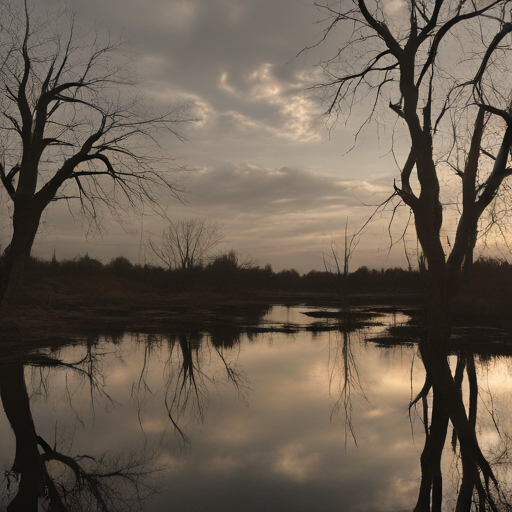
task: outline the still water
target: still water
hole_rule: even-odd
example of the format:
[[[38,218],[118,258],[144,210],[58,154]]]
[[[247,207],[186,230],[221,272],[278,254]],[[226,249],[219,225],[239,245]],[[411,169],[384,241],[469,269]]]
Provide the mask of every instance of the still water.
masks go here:
[[[422,477],[419,459],[425,444],[424,413],[431,416],[432,394],[409,410],[409,405],[423,387],[426,373],[416,346],[382,347],[368,340],[408,320],[405,315],[381,315],[366,327],[337,330],[310,329],[318,320],[305,315],[307,308],[275,306],[262,320],[263,329],[252,333],[226,330],[229,334],[190,333],[162,335],[127,334],[114,338],[103,336],[54,351],[48,349],[39,353],[60,362],[40,357],[25,361],[23,370],[36,432],[62,459],[47,462],[48,472],[71,510],[222,511],[409,511],[415,509]],[[501,498],[506,499],[512,487],[507,448],[512,434],[510,415],[512,381],[509,358],[488,358],[484,361],[475,358],[479,392],[476,431],[482,452],[499,478]],[[450,425],[441,463],[443,510],[454,510],[462,475],[460,458],[452,448]],[[5,414],[0,419],[0,457],[7,476],[2,483],[2,511],[19,490],[11,472],[17,442]],[[70,459],[77,461],[84,470],[79,486]],[[455,356],[449,357],[453,369],[456,364]],[[467,379],[463,380],[463,391],[468,389]],[[103,499],[105,509],[95,507]]]

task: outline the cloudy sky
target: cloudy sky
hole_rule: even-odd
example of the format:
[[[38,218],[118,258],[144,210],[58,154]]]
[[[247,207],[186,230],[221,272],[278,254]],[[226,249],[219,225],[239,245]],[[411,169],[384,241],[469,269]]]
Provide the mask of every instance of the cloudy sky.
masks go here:
[[[179,128],[187,142],[165,139],[166,148],[179,166],[189,169],[175,176],[185,191],[183,204],[171,199],[164,204],[171,219],[205,218],[221,224],[225,239],[219,250],[234,248],[257,259],[261,265],[271,263],[275,270],[294,267],[302,272],[323,268],[322,251],[329,251],[331,236],[340,242],[347,216],[351,231],[357,229],[372,212],[372,207],[391,194],[397,170],[389,151],[390,143],[386,130],[367,129],[354,150],[347,153],[353,144],[353,134],[364,112],[356,110],[349,124],[339,123],[331,132],[319,94],[307,88],[321,80],[320,60],[331,55],[335,44],[344,38],[342,33],[319,47],[300,54],[301,50],[319,41],[326,23],[320,23],[324,15],[308,0],[93,0],[76,4],[76,22],[83,31],[97,30],[100,34],[123,38],[130,46],[132,71],[142,80],[139,87],[148,104],[164,109],[170,104],[187,103],[193,106],[194,121]],[[146,213],[143,217],[132,217],[124,228],[106,219],[103,234],[88,233],[79,215],[71,216],[63,206],[55,206],[48,213],[34,249],[36,255],[51,257],[55,249],[58,260],[88,253],[105,261],[122,254],[137,262],[152,259],[145,247],[149,238],[157,241],[165,225],[164,220]],[[386,267],[405,264],[403,245],[399,244],[390,252],[387,226],[391,214],[390,210],[375,221],[365,233],[353,258],[352,269],[364,264],[374,267]],[[62,6],[60,1],[45,0],[40,3],[51,11]]]

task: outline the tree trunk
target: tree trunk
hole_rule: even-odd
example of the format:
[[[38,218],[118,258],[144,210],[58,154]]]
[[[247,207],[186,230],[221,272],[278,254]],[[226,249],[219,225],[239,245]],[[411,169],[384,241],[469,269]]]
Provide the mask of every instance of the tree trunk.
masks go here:
[[[472,270],[473,266],[474,250],[476,244],[477,238],[477,232],[475,228],[470,234],[469,241],[464,261],[463,270],[463,274],[465,279],[469,281],[471,278]]]
[[[2,273],[0,287],[0,312],[2,313],[11,308],[19,298],[22,290],[23,282],[23,277],[26,265],[29,260],[33,243],[39,226],[41,216],[43,209],[35,206],[33,201],[27,201],[25,204],[15,203],[15,209],[13,219],[13,235],[10,243],[5,252],[3,258]]]
[[[413,512],[441,512],[443,493],[441,466],[441,460],[447,434],[449,419],[447,408],[442,395],[434,393],[432,409],[432,418],[430,426],[425,425],[425,429],[426,435],[424,448],[420,457],[421,473],[421,482],[418,500]],[[424,416],[428,421],[428,415]]]

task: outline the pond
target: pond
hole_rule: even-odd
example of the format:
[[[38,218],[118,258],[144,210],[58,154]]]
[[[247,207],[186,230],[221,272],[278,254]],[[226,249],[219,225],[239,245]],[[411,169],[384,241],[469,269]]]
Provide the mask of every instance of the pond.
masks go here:
[[[153,335],[130,333],[114,337],[102,335],[54,350],[47,349],[2,366],[2,401],[9,415],[9,400],[15,400],[18,413],[27,391],[35,430],[39,438],[38,452],[46,456],[46,494],[56,491],[69,510],[226,511],[282,510],[287,511],[413,511],[426,477],[419,460],[427,442],[435,438],[434,429],[425,437],[424,420],[435,423],[436,407],[432,392],[408,407],[424,386],[426,373],[416,345],[384,346],[374,341],[389,328],[407,324],[408,317],[399,313],[384,313],[350,325],[333,318],[320,321],[312,308],[275,306],[264,316],[257,328],[241,331],[227,327],[215,333],[195,332]],[[453,372],[465,361],[468,373],[462,381],[464,403],[474,424],[482,453],[498,482],[489,492],[488,500],[507,504],[512,486],[508,448],[512,433],[510,417],[512,379],[509,358],[450,355]],[[5,472],[0,510],[6,510],[7,503],[31,492],[10,470],[30,441],[30,431],[17,441],[6,415],[1,415],[0,455]],[[461,495],[461,483],[466,475],[451,424],[440,442],[443,510],[454,510]],[[32,483],[38,480],[29,472],[20,479]],[[485,474],[485,464],[478,458],[477,470]],[[40,511],[49,503],[39,499]]]

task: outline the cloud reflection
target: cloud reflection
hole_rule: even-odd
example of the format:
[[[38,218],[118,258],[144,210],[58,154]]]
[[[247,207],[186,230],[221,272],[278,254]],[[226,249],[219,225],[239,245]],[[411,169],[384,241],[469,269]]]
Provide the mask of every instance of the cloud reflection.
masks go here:
[[[264,505],[291,510],[310,510],[319,506],[326,510],[334,510],[343,505],[360,511],[389,501],[389,510],[396,509],[398,492],[403,500],[413,503],[418,475],[417,453],[414,449],[404,407],[410,395],[409,369],[404,370],[403,387],[390,394],[379,392],[388,375],[397,373],[396,365],[405,355],[388,356],[383,366],[382,351],[366,349],[360,377],[371,402],[355,403],[355,418],[359,449],[352,445],[344,449],[344,419],[341,414],[329,421],[333,398],[329,394],[327,355],[329,343],[336,343],[332,333],[319,335],[312,344],[310,332],[290,336],[274,333],[270,344],[265,337],[258,337],[252,344],[243,339],[237,362],[245,371],[250,382],[246,405],[232,388],[218,380],[219,372],[213,353],[209,357],[214,367],[201,366],[207,379],[217,374],[217,386],[210,390],[211,399],[202,425],[196,417],[183,418],[181,426],[190,438],[191,448],[183,451],[168,424],[162,400],[162,378],[167,348],[164,344],[155,347],[146,379],[152,395],[145,400],[141,416],[147,442],[162,437],[167,447],[161,459],[172,462],[163,495],[152,510],[165,510],[168,503],[191,510],[201,510],[207,501],[211,511],[231,506],[235,509],[243,503],[246,510],[256,510]],[[88,443],[92,432],[96,449],[108,447],[112,450],[141,443],[141,430],[131,403],[129,380],[136,381],[139,372],[142,346],[127,338],[123,343],[131,349],[124,352],[123,363],[108,354],[103,364],[113,378],[108,387],[109,394],[116,402],[115,410],[106,414],[98,407],[93,423],[86,422],[86,432],[77,432],[74,444]],[[59,404],[59,422],[74,421],[68,410]],[[35,403],[35,414],[45,416],[45,409]],[[370,411],[387,411],[377,416]],[[410,487],[411,491],[403,495],[403,491]],[[93,435],[101,430],[101,437]]]
[[[170,505],[179,510],[262,510],[275,509],[295,511],[325,510],[382,511],[412,510],[417,499],[420,476],[419,457],[424,439],[423,427],[414,410],[410,419],[407,407],[413,393],[421,389],[425,375],[413,348],[384,349],[364,343],[364,336],[350,339],[352,353],[357,363],[362,391],[351,395],[352,420],[357,446],[350,439],[345,443],[346,417],[342,410],[330,416],[343,388],[342,372],[333,371],[332,365],[339,362],[328,358],[345,339],[336,332],[312,333],[300,331],[292,335],[269,333],[247,337],[238,333],[240,345],[222,349],[222,361],[214,345],[197,333],[186,337],[166,336],[125,336],[120,345],[107,342],[95,346],[101,356],[97,360],[109,399],[103,394],[95,395],[92,404],[88,389],[73,372],[64,369],[46,371],[44,380],[48,395],[32,395],[33,416],[39,433],[46,439],[66,439],[77,453],[117,453],[140,446],[160,446],[157,466],[164,465],[162,495],[147,509],[157,512],[168,510]],[[201,386],[209,401],[199,416],[193,402],[181,402],[173,418],[191,442],[187,447],[177,435],[169,419],[165,396],[182,382],[188,386],[188,380],[174,380],[184,368],[179,351],[185,345],[195,371],[202,372]],[[479,369],[480,386],[492,392],[494,413],[507,410],[511,400],[507,393],[509,378],[507,362],[496,360]],[[497,436],[492,417],[482,414],[479,438],[486,453],[501,454],[509,420],[500,420],[501,437]],[[449,447],[444,462],[446,496],[456,496],[457,488]],[[242,370],[247,379],[242,393],[231,385],[226,373],[226,366]],[[82,346],[64,348],[59,356],[65,360],[75,360],[81,356]],[[4,459],[12,458],[12,438],[7,434],[0,442]],[[3,421],[0,428],[7,433],[9,426]],[[366,334],[374,335],[378,327],[372,327]]]

